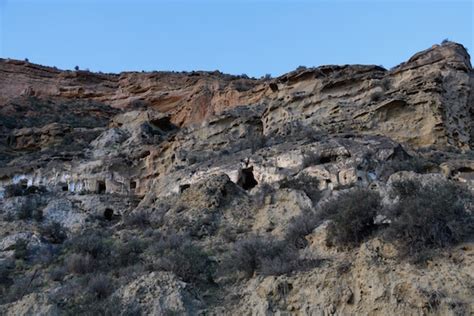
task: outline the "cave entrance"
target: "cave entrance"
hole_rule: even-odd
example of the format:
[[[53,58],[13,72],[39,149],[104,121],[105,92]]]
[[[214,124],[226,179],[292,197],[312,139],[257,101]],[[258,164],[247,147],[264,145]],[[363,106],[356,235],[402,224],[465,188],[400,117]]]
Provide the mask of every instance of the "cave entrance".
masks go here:
[[[97,182],[97,193],[102,194],[106,192],[106,185],[105,181],[100,180],[98,181]]]
[[[131,190],[135,190],[137,186],[137,182],[132,180],[130,182],[130,188]]]
[[[258,183],[255,178],[253,174],[253,167],[249,167],[247,168],[241,169],[239,177],[237,183],[240,186],[245,190],[249,190],[256,186]]]
[[[163,132],[166,133],[175,130],[177,127],[173,124],[171,122],[169,117],[162,117],[164,118],[153,119],[155,120],[150,120],[150,124],[154,127],[159,129]]]
[[[113,219],[114,213],[113,209],[109,208],[106,208],[103,214],[104,218],[109,221],[111,221]]]
[[[182,193],[189,188],[190,188],[190,184],[182,184],[184,185],[180,185],[179,188],[179,192]]]

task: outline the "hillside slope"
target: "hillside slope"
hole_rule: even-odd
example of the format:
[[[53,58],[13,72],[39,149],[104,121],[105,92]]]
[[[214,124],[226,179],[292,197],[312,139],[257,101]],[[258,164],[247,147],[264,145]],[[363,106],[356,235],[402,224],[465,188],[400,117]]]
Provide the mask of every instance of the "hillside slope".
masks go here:
[[[390,70],[377,66],[353,65],[302,68],[273,79],[253,79],[214,72],[172,73],[168,72],[105,74],[82,71],[65,71],[15,60],[0,59],[0,314],[15,315],[116,314],[289,315],[405,314],[468,315],[474,312],[474,243],[474,156],[473,152],[474,76],[469,55],[462,45],[450,42],[431,47]]]

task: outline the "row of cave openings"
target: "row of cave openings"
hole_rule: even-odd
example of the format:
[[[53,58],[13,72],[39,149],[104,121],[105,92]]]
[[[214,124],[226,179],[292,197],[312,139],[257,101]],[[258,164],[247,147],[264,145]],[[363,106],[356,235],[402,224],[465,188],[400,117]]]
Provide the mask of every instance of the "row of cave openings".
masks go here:
[[[99,180],[98,182],[97,180],[96,191],[98,194],[102,194],[106,193],[106,182],[102,180]],[[130,190],[132,191],[136,190],[137,186],[137,182],[133,180],[131,180],[129,184]],[[63,187],[63,191],[67,191],[67,186]]]

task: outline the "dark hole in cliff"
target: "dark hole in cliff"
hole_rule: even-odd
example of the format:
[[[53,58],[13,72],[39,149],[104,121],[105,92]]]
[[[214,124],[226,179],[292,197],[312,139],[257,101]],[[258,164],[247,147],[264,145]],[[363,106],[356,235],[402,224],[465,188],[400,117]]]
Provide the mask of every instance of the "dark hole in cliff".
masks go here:
[[[68,186],[67,185],[63,185],[62,187],[62,191],[68,191]]]
[[[106,192],[106,186],[105,181],[103,181],[99,180],[98,182],[97,180],[97,193],[102,194]]]
[[[114,211],[112,209],[108,208],[106,208],[103,214],[105,219],[109,221],[111,221],[113,219]]]
[[[136,189],[137,185],[136,181],[132,181],[134,180],[130,181],[130,189],[132,190]]]
[[[270,83],[269,86],[272,91],[275,92],[279,90],[278,87],[279,86],[275,83]]]
[[[190,184],[182,184],[184,185],[180,185],[179,188],[179,192],[181,193],[183,192],[190,187]]]
[[[241,170],[239,178],[237,182],[237,184],[246,190],[249,190],[256,186],[258,183],[255,178],[253,174],[253,167],[248,167],[250,168],[245,168]]]
[[[320,157],[320,163],[323,164],[327,163],[334,162],[337,160],[337,156],[330,155],[328,156],[324,156]]]
[[[151,119],[150,124],[153,126],[160,129],[160,130],[164,132],[168,132],[176,129],[177,127],[173,124],[170,122],[170,118],[168,117],[158,119],[152,120]]]

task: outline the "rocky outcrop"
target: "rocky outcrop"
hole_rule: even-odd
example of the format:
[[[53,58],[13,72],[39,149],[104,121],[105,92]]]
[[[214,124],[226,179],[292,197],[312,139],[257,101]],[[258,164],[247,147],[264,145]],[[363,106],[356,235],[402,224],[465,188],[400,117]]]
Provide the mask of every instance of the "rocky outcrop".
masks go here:
[[[258,80],[226,75],[216,72],[171,73],[168,72],[105,74],[82,71],[65,71],[21,61],[0,60],[0,108],[8,107],[15,99],[21,105],[25,99],[34,98],[52,100],[61,113],[63,100],[83,100],[122,109],[144,107],[170,114],[172,123],[179,126],[199,123],[215,114],[239,105],[266,104],[266,110],[262,117],[264,134],[279,133],[283,127],[295,121],[328,132],[354,131],[388,136],[397,141],[420,147],[433,146],[467,148],[471,146],[473,94],[474,78],[468,53],[461,45],[449,42],[431,48],[415,55],[406,62],[390,70],[375,66],[349,65],[299,69],[272,80]]]
[[[171,73],[167,72],[106,74],[83,71],[65,71],[14,60],[0,60],[0,314],[118,314],[198,314],[202,315],[241,314],[265,315],[428,314],[450,315],[469,314],[473,311],[472,239],[458,237],[473,234],[474,168],[472,151],[473,139],[474,75],[466,50],[459,44],[447,42],[419,53],[390,71],[378,66],[349,65],[302,68],[273,79],[253,79],[214,72]],[[412,207],[406,223],[419,222],[415,230],[425,233],[424,225],[435,226],[420,242],[436,253],[428,259],[417,253],[425,267],[403,256],[400,242],[384,235],[403,211],[400,207]],[[333,228],[343,210],[351,214],[344,218],[347,229],[362,229],[364,236],[350,235],[358,243],[338,247],[332,241]],[[342,206],[337,200],[355,192],[360,194]],[[440,213],[430,218],[417,209]],[[363,204],[372,196],[377,206]],[[401,239],[412,240],[413,230]],[[406,186],[398,194],[399,182]],[[368,216],[369,220],[361,221],[358,216]]]

